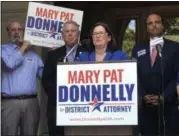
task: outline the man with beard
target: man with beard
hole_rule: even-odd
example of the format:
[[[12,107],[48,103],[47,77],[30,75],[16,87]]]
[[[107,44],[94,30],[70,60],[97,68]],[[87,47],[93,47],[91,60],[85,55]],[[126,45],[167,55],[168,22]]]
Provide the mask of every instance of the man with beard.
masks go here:
[[[175,42],[168,40],[163,37],[164,31],[164,27],[161,16],[154,13],[149,15],[146,22],[147,26],[147,30],[149,37],[149,41],[143,44],[138,45],[134,47],[133,51],[132,56],[137,59],[138,67],[138,72],[139,92],[142,103],[141,108],[139,112],[139,121],[140,131],[143,136],[152,136],[162,134],[167,134],[167,136],[179,136],[179,112],[177,109],[177,100],[176,81],[177,71],[179,67],[179,44]],[[157,53],[156,46],[160,45],[162,49],[161,54]]]
[[[34,50],[34,49],[30,48],[30,43],[23,40],[24,32],[24,27],[20,22],[14,21],[8,23],[7,30],[10,41],[10,43],[1,46],[2,52],[1,59],[2,77],[1,81],[2,83],[1,96],[2,100],[1,111],[2,119],[1,117],[2,129],[2,136],[17,135],[19,131],[21,136],[29,135],[33,136],[37,135],[38,126],[39,122],[39,106],[37,98],[36,77],[41,78],[42,74],[43,66],[44,66],[42,60]],[[17,130],[20,128],[20,131]]]

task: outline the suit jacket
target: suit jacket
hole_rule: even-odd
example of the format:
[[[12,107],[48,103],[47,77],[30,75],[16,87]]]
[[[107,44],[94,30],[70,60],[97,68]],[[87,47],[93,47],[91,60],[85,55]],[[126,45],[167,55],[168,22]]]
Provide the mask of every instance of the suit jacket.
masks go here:
[[[178,69],[177,81],[177,85],[179,85],[179,71]]]
[[[48,104],[56,106],[56,89],[57,83],[56,85],[57,79],[57,63],[59,62],[63,62],[63,60],[66,55],[66,47],[64,46],[61,47],[53,51],[48,52],[47,58],[45,62],[42,78],[42,84],[46,93],[48,97]],[[79,56],[80,52],[84,50],[83,49],[80,45],[77,49],[77,50],[75,58]]]
[[[106,54],[105,58],[104,56],[104,61],[113,60],[128,60],[129,59],[127,55],[123,51],[117,50],[118,51],[110,52],[108,51]],[[78,58],[77,57],[77,61],[96,61],[95,52],[82,52]]]
[[[140,96],[142,97],[147,94],[155,94],[155,95],[159,94],[159,93],[164,95],[165,102],[168,103],[176,103],[176,81],[177,71],[179,67],[179,43],[164,39],[164,43],[162,51],[162,60],[158,55],[154,64],[152,68],[150,65],[150,47],[149,42],[144,44],[139,45],[134,47],[132,53],[132,57],[136,58],[137,59],[138,67],[138,83],[139,83],[138,87]],[[163,83],[163,90],[162,87],[162,81]],[[163,73],[162,71],[163,68]]]

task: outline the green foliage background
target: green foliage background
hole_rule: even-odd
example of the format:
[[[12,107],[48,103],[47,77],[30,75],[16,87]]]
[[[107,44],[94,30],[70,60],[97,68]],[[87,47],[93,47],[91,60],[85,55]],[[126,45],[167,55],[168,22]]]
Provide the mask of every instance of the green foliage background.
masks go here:
[[[131,52],[135,44],[136,44],[135,39],[135,34],[134,30],[133,30],[129,28],[127,28],[125,33],[123,43],[123,47],[122,45],[123,49],[122,50],[127,53],[128,56],[131,56]]]

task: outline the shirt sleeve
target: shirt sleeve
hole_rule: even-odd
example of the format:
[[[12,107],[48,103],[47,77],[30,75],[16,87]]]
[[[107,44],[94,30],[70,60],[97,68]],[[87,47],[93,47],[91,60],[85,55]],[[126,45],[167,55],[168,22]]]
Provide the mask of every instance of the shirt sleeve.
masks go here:
[[[37,72],[37,76],[40,80],[42,77],[42,76],[44,65],[42,59],[38,56],[37,55],[38,59],[37,61],[38,61],[37,65],[38,64]]]
[[[1,57],[2,61],[2,65],[9,69],[14,69],[21,65],[23,63],[24,59],[23,55],[22,54],[18,48],[12,49],[10,49],[6,47],[4,47],[8,45],[3,45],[2,48],[2,55]]]

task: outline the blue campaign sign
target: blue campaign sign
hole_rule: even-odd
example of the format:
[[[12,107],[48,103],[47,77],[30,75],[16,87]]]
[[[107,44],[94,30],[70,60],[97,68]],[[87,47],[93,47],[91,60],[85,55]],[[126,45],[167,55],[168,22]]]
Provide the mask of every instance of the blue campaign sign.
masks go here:
[[[136,62],[132,61],[133,62],[103,63],[74,64],[69,64],[63,65],[61,64],[57,66],[57,125],[61,126],[98,125],[137,125],[137,121],[138,119],[137,114],[138,110],[137,97],[137,66]]]
[[[64,45],[64,42],[62,36],[62,30],[63,26],[66,21],[74,21],[79,25],[79,29],[81,30],[83,15],[83,11],[77,10],[61,7],[54,6],[52,5],[37,3],[33,2],[29,2],[28,11],[26,21],[25,30],[24,39],[30,41],[31,43],[32,44],[37,46],[52,47],[59,47]]]

